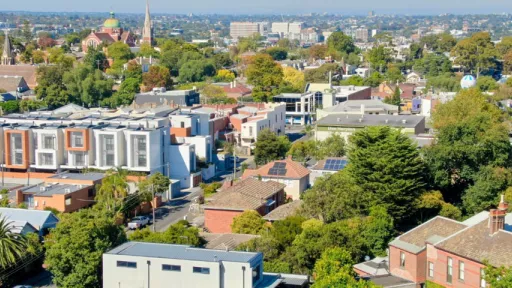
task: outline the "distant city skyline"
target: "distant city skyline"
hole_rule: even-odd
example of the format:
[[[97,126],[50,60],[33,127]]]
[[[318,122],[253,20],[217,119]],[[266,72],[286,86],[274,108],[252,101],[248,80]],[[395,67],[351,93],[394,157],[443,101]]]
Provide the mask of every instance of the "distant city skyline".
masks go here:
[[[512,1],[498,0],[479,1],[473,0],[457,1],[436,0],[417,2],[413,2],[402,0],[391,0],[385,1],[369,0],[361,2],[355,1],[316,0],[261,0],[257,1],[237,0],[223,0],[217,1],[203,0],[175,1],[154,0],[150,1],[152,13],[179,14],[242,14],[246,15],[265,14],[295,14],[322,13],[352,15],[366,15],[369,11],[373,11],[377,14],[435,15],[444,13],[457,14],[491,14],[512,13]],[[112,0],[108,1],[92,0],[87,1],[51,0],[43,1],[37,0],[27,0],[22,3],[14,1],[9,1],[3,4],[0,11],[52,12],[107,12],[111,10],[120,13],[144,13],[145,0]]]

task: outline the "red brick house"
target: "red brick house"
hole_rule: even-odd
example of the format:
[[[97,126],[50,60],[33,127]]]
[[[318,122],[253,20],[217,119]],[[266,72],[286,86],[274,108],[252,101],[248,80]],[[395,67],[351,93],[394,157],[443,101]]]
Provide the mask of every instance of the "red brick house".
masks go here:
[[[285,185],[272,181],[263,182],[252,178],[237,182],[232,186],[226,188],[216,194],[210,202],[204,205],[205,227],[211,233],[231,233],[231,226],[234,217],[238,216],[245,211],[254,210],[263,216],[267,214],[285,202],[285,195],[284,191]]]
[[[110,18],[105,21],[102,28],[100,32],[91,32],[82,42],[82,51],[87,53],[89,47],[93,47],[96,48],[102,44],[110,45],[111,44],[120,41],[132,47],[136,46],[135,45],[135,39],[133,34],[128,31],[124,31],[120,24],[119,20],[115,18],[115,15],[112,11],[110,14]]]
[[[424,287],[426,280],[445,287],[470,288],[487,288],[484,277],[484,261],[496,267],[504,266],[508,267],[512,266],[512,235],[511,231],[512,214],[507,214],[508,204],[502,199],[497,209],[482,212],[462,222],[438,216],[407,232],[389,243],[388,259],[371,260],[355,265],[354,270],[361,276],[368,277],[376,284],[386,287]],[[377,263],[386,269],[380,270],[375,269]]]

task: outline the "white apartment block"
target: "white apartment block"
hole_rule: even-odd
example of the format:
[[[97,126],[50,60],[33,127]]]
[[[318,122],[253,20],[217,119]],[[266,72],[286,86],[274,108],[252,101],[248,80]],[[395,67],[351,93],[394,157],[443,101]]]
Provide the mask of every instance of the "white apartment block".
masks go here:
[[[261,108],[250,107],[248,106],[237,109],[240,114],[250,115],[246,122],[242,123],[239,139],[240,139],[240,146],[253,148],[260,132],[265,129],[269,129],[270,130],[278,135],[284,135],[286,116],[286,107],[284,103],[269,103]]]
[[[280,38],[284,38],[294,40],[298,40],[302,41],[302,35],[304,24],[300,22],[276,22],[272,23],[272,33],[280,34]]]
[[[265,22],[230,22],[230,35],[233,39],[237,39],[243,37],[248,37],[252,36],[257,33],[263,36],[267,35],[269,31],[269,23]]]
[[[205,288],[245,288],[284,287],[297,288],[306,287],[309,281],[307,276],[263,273],[263,253],[205,249],[182,245],[130,242],[126,242],[103,255],[103,287],[130,288],[138,288],[142,287],[161,288],[167,287],[182,288],[198,287]]]

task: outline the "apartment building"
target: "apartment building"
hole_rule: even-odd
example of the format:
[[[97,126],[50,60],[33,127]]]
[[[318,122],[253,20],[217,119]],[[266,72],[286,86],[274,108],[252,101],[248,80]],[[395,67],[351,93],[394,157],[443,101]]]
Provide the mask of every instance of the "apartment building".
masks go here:
[[[299,35],[299,38],[303,27],[303,23],[299,22],[275,22],[273,23],[272,24],[272,33],[276,33],[280,35],[280,38],[291,38],[293,39]]]
[[[284,103],[269,103],[265,104],[255,104],[253,105],[249,104],[238,109],[238,114],[233,115],[229,118],[233,128],[236,130],[235,137],[237,143],[242,147],[253,148],[260,132],[265,129],[268,129],[278,135],[284,135],[286,116],[286,107]]]
[[[317,106],[322,104],[317,101],[314,93],[284,93],[280,95],[274,96],[274,102],[282,102],[286,103],[286,124],[304,126],[310,124],[314,121],[314,117]]]
[[[484,276],[485,262],[495,267],[510,267],[512,263],[512,234],[510,230],[512,222],[512,214],[507,213],[508,205],[503,198],[496,209],[481,212],[462,222],[438,216],[401,235],[389,243],[389,250],[388,257],[380,259],[378,265],[372,260],[355,265],[354,270],[360,275],[368,278],[373,282],[384,287],[398,287],[396,283],[401,283],[402,287],[424,287],[426,280],[444,287],[464,287],[484,288],[488,287]],[[383,269],[374,269],[378,266]]]
[[[131,242],[127,242],[103,254],[103,287],[114,287],[129,288],[150,287],[155,288],[172,286],[178,288],[198,287],[209,288],[238,288],[242,287],[251,288],[273,287],[282,288],[298,288],[307,287],[309,280],[307,276],[263,273],[263,254],[261,253],[206,249],[183,245]]]
[[[365,43],[368,42],[369,38],[369,30],[366,28],[362,27],[355,30],[355,39],[356,41],[360,41]]]
[[[262,36],[266,36],[269,31],[269,22],[230,22],[230,36],[235,40],[242,37],[249,37],[254,35],[258,33]]]

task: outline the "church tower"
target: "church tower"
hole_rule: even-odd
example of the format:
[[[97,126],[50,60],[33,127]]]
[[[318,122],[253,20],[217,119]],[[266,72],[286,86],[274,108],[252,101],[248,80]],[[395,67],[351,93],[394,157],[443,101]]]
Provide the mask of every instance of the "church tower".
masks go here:
[[[141,44],[144,43],[148,43],[153,46],[154,42],[153,31],[153,29],[151,21],[149,6],[149,0],[146,0],[146,9],[144,27],[143,27]]]
[[[11,42],[9,37],[7,33],[5,33],[5,40],[1,57],[1,65],[13,65],[15,64],[15,60]]]

